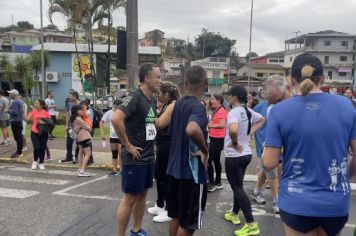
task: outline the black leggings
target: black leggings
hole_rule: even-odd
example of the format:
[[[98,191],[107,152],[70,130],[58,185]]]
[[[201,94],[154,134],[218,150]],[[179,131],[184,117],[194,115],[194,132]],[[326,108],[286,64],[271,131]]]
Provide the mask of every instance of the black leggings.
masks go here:
[[[233,191],[234,201],[233,208],[233,212],[237,215],[240,209],[241,209],[244,215],[246,222],[249,223],[255,222],[252,213],[251,204],[247,195],[243,188],[243,181],[246,169],[252,158],[252,154],[239,157],[229,157],[225,158],[225,167],[227,178],[230,184]]]
[[[34,161],[36,161],[37,162],[39,158],[39,163],[42,164],[44,163],[45,152],[47,144],[48,136],[48,134],[47,133],[40,136],[39,135],[38,133],[31,132],[31,140],[33,144],[34,152],[33,150]]]
[[[208,168],[209,182],[212,183],[220,183],[221,181],[221,168],[222,170],[220,159],[221,151],[223,150],[224,146],[224,138],[217,138],[209,137],[210,141],[209,148],[209,153]],[[214,182],[214,168],[215,166],[216,177],[216,179]],[[213,167],[212,163],[215,163]]]
[[[155,164],[155,175],[157,190],[157,199],[156,203],[158,207],[162,208],[166,205],[165,204],[167,193],[166,179],[167,177],[166,173],[167,169],[169,155],[170,149],[170,144],[161,144],[157,143],[157,154]]]

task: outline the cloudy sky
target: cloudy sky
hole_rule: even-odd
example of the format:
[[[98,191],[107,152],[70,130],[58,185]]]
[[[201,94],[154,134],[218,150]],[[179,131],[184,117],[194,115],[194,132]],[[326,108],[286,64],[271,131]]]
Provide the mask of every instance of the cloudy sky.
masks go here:
[[[244,55],[248,52],[249,28],[251,0],[181,0],[177,1],[171,0],[139,0],[139,37],[143,36],[144,32],[157,28],[166,33],[166,37],[174,37],[192,41],[200,32],[203,27],[218,33],[237,40],[236,50],[240,55]],[[254,0],[254,7],[252,49],[260,55],[270,52],[284,50],[284,39],[294,37],[294,31],[300,31],[300,34],[329,29],[348,33],[356,34],[356,0]],[[1,0],[0,25],[10,25],[13,17],[14,22],[28,20],[37,27],[40,25],[39,0]],[[122,9],[115,12],[114,25],[126,25],[124,12]],[[60,29],[64,29],[66,23],[63,17],[56,15],[53,22],[58,25]],[[48,0],[43,0],[44,16],[44,25],[49,23],[47,11],[48,5]]]

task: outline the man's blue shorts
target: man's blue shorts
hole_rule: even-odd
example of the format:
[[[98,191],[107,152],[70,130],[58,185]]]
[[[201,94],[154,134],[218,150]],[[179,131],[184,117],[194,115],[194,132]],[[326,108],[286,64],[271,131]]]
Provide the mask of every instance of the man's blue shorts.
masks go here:
[[[152,187],[153,185],[154,167],[154,163],[150,163],[152,164],[142,165],[122,165],[122,173],[121,171],[122,179],[122,191],[129,194],[138,195],[142,193],[147,189]]]

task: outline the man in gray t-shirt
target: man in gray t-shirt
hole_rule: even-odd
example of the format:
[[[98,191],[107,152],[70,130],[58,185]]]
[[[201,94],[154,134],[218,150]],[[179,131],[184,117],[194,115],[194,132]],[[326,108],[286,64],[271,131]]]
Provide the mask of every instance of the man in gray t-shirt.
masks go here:
[[[5,92],[1,90],[0,91],[0,128],[2,132],[3,136],[3,141],[0,145],[3,146],[7,146],[11,144],[9,136],[8,128],[10,124],[9,120],[9,116],[7,112],[7,111],[9,107],[9,101],[5,96]]]

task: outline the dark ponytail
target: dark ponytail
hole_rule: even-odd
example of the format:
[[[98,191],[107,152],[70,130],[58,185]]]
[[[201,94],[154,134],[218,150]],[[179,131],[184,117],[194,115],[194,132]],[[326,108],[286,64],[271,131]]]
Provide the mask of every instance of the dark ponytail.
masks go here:
[[[82,110],[82,106],[80,104],[78,105],[74,105],[71,110],[70,121],[72,123],[73,123],[78,115],[79,114],[77,114],[79,110]]]
[[[244,86],[236,85],[232,87],[230,91],[231,91],[231,95],[236,97],[240,104],[244,107],[246,114],[248,118],[248,127],[247,134],[249,135],[250,133],[252,124],[251,123],[252,114],[251,113],[247,107],[248,98],[248,94],[246,89]]]

